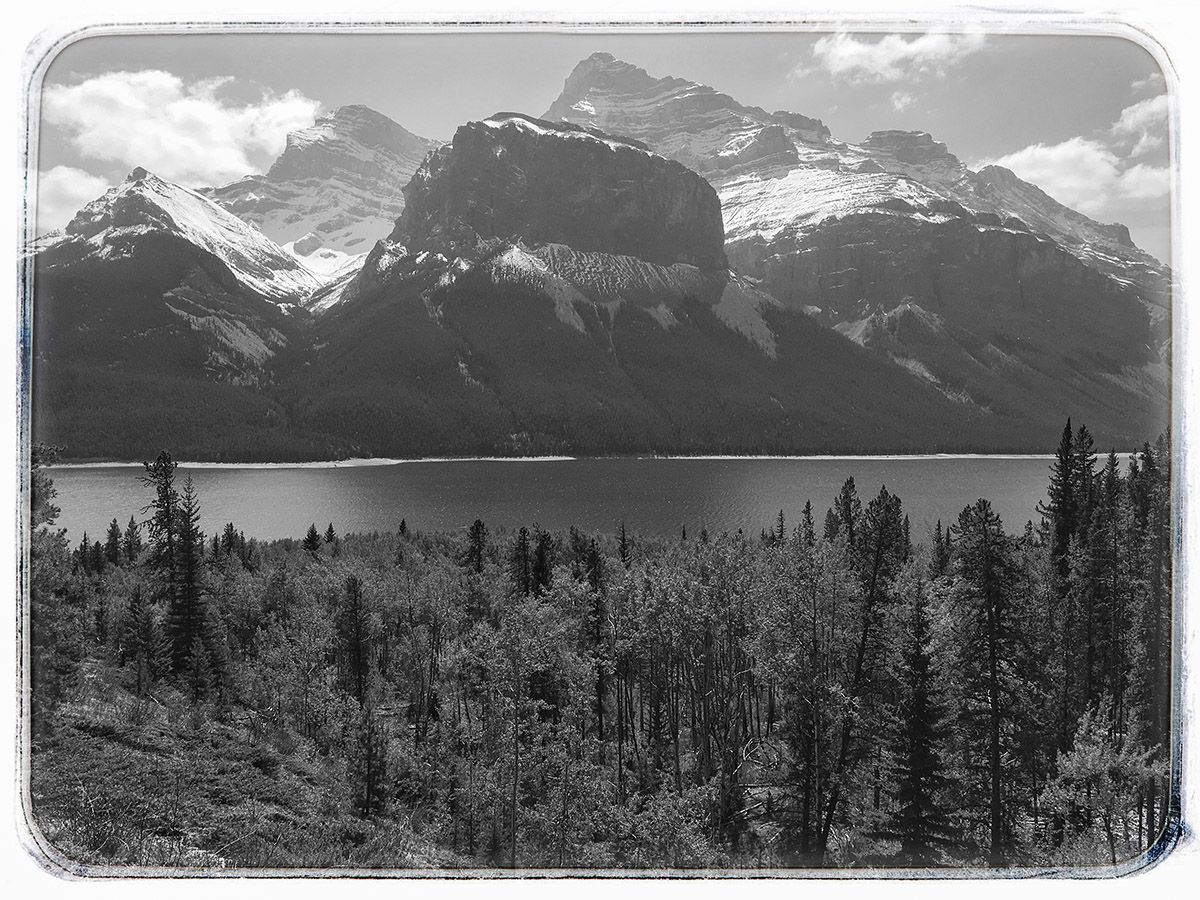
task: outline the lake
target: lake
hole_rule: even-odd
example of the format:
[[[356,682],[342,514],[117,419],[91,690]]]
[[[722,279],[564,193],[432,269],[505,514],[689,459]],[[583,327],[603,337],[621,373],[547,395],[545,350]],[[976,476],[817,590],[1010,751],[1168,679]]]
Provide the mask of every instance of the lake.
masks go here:
[[[753,534],[772,526],[782,507],[790,530],[799,520],[805,501],[812,500],[817,527],[846,477],[853,476],[864,504],[884,485],[901,497],[916,539],[937,521],[952,522],[964,506],[983,496],[989,499],[1010,532],[1019,533],[1027,519],[1037,519],[1036,505],[1045,497],[1050,456],[929,456],[919,457],[695,458],[605,458],[514,460],[455,460],[256,466],[180,465],[178,483],[191,474],[200,498],[202,527],[210,535],[232,520],[250,538],[302,537],[311,522],[323,529],[331,521],[338,533],[395,530],[403,517],[412,529],[461,530],[479,516],[492,528],[537,523],[550,530],[575,525],[585,530],[615,531],[623,520],[631,533],[675,536],[685,524],[690,534],[744,529]],[[51,471],[62,512],[58,522],[77,541],[85,530],[91,539],[101,538],[113,516],[124,526],[132,514],[140,521],[151,494],[139,481],[141,466],[107,464],[91,466],[56,466]]]

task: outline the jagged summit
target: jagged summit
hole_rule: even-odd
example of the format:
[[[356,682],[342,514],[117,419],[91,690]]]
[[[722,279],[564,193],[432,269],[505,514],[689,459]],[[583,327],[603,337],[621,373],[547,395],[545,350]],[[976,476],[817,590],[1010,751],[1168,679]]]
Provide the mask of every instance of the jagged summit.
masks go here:
[[[167,181],[139,166],[133,169],[124,181],[81,209],[60,234],[51,235],[40,245],[45,248],[55,247],[59,257],[75,259],[92,256],[108,259],[135,254],[140,239],[147,236],[174,236],[218,258],[241,283],[263,297],[279,300],[293,299],[315,289],[320,282],[287,253],[254,228],[199,193]]]
[[[255,226],[283,247],[302,240],[311,247],[313,235],[328,252],[360,257],[391,230],[403,207],[403,189],[426,155],[438,142],[413,134],[383,114],[363,105],[346,105],[321,116],[311,127],[289,134],[285,150],[265,175],[252,175],[224,187],[208,190],[215,201]]]
[[[703,174],[721,172],[752,162],[767,160],[794,161],[795,153],[788,139],[820,145],[829,139],[829,129],[818,120],[790,112],[769,113],[761,108],[746,106],[707,85],[674,76],[655,78],[639,67],[602,52],[595,53],[579,63],[565,81],[563,91],[546,112],[544,118],[592,125],[606,132],[642,140],[657,151]]]

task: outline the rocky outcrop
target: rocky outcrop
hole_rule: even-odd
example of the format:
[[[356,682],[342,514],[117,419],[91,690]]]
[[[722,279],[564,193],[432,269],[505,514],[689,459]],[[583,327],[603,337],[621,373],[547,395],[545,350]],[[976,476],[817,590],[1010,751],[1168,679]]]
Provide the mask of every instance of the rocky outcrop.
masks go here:
[[[578,65],[548,115],[625,134],[703,172],[720,196],[730,265],[789,307],[813,312],[828,324],[935,385],[948,397],[1005,415],[1050,417],[1048,395],[1060,393],[1054,402],[1120,434],[1136,416],[1151,431],[1165,421],[1167,387],[1159,363],[1165,351],[1164,310],[1169,304],[1169,273],[1131,243],[1123,227],[1103,225],[1058,203],[1006,170],[989,167],[975,174],[926,131],[877,131],[858,144],[837,141],[793,114],[756,111],[704,86],[669,77],[659,79],[607,55],[594,55]],[[897,347],[895,332],[910,336]]]
[[[310,248],[315,237],[324,249],[344,254],[361,255],[391,230],[403,207],[403,188],[436,142],[411,133],[387,117],[365,106],[343,106],[318,119],[312,127],[289,134],[284,152],[265,175],[252,175],[228,185],[206,191],[216,202],[259,229],[278,244],[287,245],[303,238]]]
[[[489,240],[520,241],[532,246],[555,241],[579,250],[633,256],[655,264],[686,263],[705,270],[722,270],[726,266],[720,205],[714,189],[701,177],[677,163],[655,155],[642,145],[576,126],[553,124],[517,114],[503,114],[459,127],[452,142],[428,158],[405,189],[405,208],[389,241],[450,256],[460,255]]]
[[[702,174],[727,171],[743,163],[795,163],[794,142],[824,145],[830,133],[821,121],[789,112],[769,113],[760,108],[742,105],[726,94],[696,82],[674,77],[654,78],[644,70],[601,51],[580,62],[568,77],[561,94],[544,114],[544,119],[594,125],[609,133],[635,138]]]

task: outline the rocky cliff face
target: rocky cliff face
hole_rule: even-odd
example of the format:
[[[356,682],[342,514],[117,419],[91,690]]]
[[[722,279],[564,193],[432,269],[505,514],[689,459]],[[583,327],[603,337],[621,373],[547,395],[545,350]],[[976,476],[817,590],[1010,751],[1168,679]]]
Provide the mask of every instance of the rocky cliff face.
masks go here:
[[[231,184],[206,192],[219,204],[259,229],[276,243],[291,249],[294,243],[303,240],[304,252],[295,252],[321,274],[335,273],[340,264],[337,255],[362,255],[377,241],[388,234],[403,207],[403,188],[436,142],[413,134],[382,114],[363,106],[343,106],[320,118],[312,127],[289,135],[285,151],[265,175],[252,175]],[[326,251],[324,263],[311,258],[318,247]]]
[[[1169,272],[1130,242],[1124,227],[1098,223],[1056,202],[1010,172],[992,167],[973,173],[942,144],[925,132],[880,131],[858,144],[837,141],[825,130],[806,126],[814,120],[749,108],[710,88],[673,77],[658,78],[605,54],[596,54],[577,65],[546,116],[624,133],[677,160],[696,164],[719,193],[731,268],[761,281],[759,286],[789,307],[807,310],[867,347],[898,362],[959,402],[1009,415],[1044,406],[1046,394],[1061,390],[1060,408],[1075,408],[1117,430],[1130,410],[1154,409],[1156,421],[1165,421],[1166,395],[1163,312],[1169,305]],[[913,321],[913,309],[927,311],[940,326],[906,329],[921,338],[903,342],[887,326]],[[1104,383],[1113,396],[1097,398],[1095,384]]]
[[[553,241],[581,250],[632,256],[657,264],[687,263],[708,270],[725,268],[720,204],[710,184],[683,166],[650,153],[643,145],[614,138],[571,125],[554,125],[517,114],[505,114],[459,127],[451,143],[429,157],[405,189],[405,209],[390,240],[414,248],[436,250],[451,256],[490,238],[537,245]]]
[[[936,201],[952,201],[975,213],[984,212],[1021,221],[1019,227],[1046,234],[1089,265],[1114,274],[1119,267],[1139,273],[1134,279],[1147,293],[1146,302],[1165,307],[1162,290],[1170,275],[1163,266],[1132,244],[1123,225],[1104,225],[1060,204],[1009,171],[993,166],[974,173],[926,132],[878,131],[857,144],[834,140],[820,120],[784,111],[772,113],[746,106],[708,86],[674,77],[655,78],[640,68],[601,52],[578,63],[544,117],[588,125],[643,141],[656,151],[693,167],[714,182],[726,213],[727,240],[731,243],[779,226],[802,225],[819,218],[884,208],[892,198],[901,198],[919,213]],[[757,207],[751,216],[730,216],[731,208]]]
[[[605,53],[596,53],[579,63],[565,82],[563,91],[542,118],[552,121],[567,121],[593,125],[609,133],[639,139],[660,153],[706,175],[731,169],[746,163],[795,162],[794,141],[821,146],[829,139],[829,129],[819,120],[789,112],[768,113],[760,108],[745,106],[710,87],[679,78],[653,78],[645,70]]]

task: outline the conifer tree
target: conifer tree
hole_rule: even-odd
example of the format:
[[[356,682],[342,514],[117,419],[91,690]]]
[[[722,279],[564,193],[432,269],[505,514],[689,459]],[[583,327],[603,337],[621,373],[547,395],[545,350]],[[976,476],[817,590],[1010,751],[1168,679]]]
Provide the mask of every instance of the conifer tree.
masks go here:
[[[365,598],[361,581],[355,574],[346,577],[342,599],[335,624],[342,685],[344,690],[362,705],[368,701],[373,684],[376,658],[375,629],[370,610]]]
[[[988,787],[987,812],[990,862],[994,865],[1004,865],[1012,848],[1011,818],[1008,803],[1008,773],[1006,768],[1013,715],[1013,689],[1010,667],[1015,658],[1012,599],[1017,583],[1011,544],[989,502],[982,498],[961,512],[955,530],[958,536],[956,566],[963,592],[960,605],[967,617],[963,661],[970,701],[969,731],[984,761]]]
[[[632,550],[626,529],[625,522],[621,521],[618,540],[618,554],[621,562],[625,569],[630,570],[632,563]]]
[[[802,531],[801,535],[803,546],[807,549],[812,549],[815,545],[816,539],[812,505],[811,500],[806,500],[802,517]]]
[[[324,534],[324,542],[331,545],[336,539],[336,534],[333,527],[332,522],[330,522]]]
[[[477,574],[483,573],[487,552],[488,531],[482,520],[477,518],[473,523],[468,533],[468,545],[465,560],[466,567]]]
[[[920,867],[937,863],[938,848],[950,846],[953,834],[950,818],[940,796],[947,781],[941,747],[946,715],[936,681],[930,646],[930,624],[923,585],[918,584],[913,596],[907,639],[898,679],[902,690],[898,711],[898,725],[892,740],[892,750],[897,761],[895,794],[896,806],[882,835],[900,842],[899,864]]]
[[[115,517],[109,525],[104,546],[104,554],[108,563],[114,566],[120,566],[122,559],[122,550],[121,546],[122,538],[121,529]]]
[[[321,548],[322,540],[321,536],[313,522],[302,542],[302,548],[312,556],[317,557]]]
[[[517,533],[510,555],[509,572],[515,592],[526,597],[533,592],[532,563],[529,530],[523,525]]]
[[[535,526],[536,539],[531,567],[532,591],[541,594],[551,586],[556,553],[554,539],[550,533]]]
[[[845,534],[848,545],[852,547],[855,545],[857,528],[862,509],[862,505],[857,493],[853,477],[848,477],[844,483],[834,503],[834,508],[839,527],[839,533]]]
[[[131,515],[129,522],[124,531],[122,543],[122,550],[125,560],[129,564],[135,564],[143,549],[140,527]]]
[[[203,554],[204,538],[199,525],[199,503],[191,477],[186,479],[174,519],[177,535],[174,553],[175,565],[175,591],[168,608],[167,633],[171,643],[174,667],[178,671],[187,670],[195,641],[203,636],[203,629],[206,615]]]

